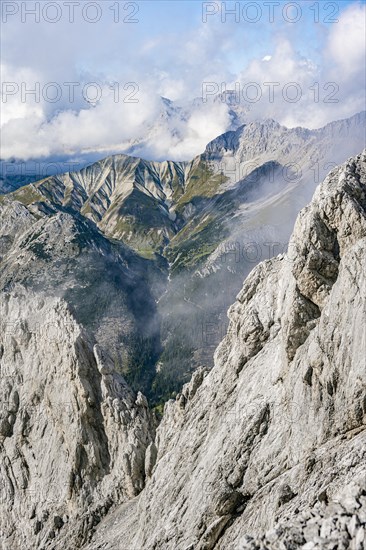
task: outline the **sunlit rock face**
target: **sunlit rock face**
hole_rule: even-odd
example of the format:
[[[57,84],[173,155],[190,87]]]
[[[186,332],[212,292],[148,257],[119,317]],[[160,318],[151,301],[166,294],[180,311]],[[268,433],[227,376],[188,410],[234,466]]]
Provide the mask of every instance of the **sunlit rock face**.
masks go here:
[[[0,431],[1,503],[0,527],[3,549],[52,548],[60,536],[67,548],[76,548],[88,539],[91,527],[97,523],[114,503],[131,499],[141,491],[145,482],[145,454],[154,437],[155,423],[142,394],[133,394],[122,377],[116,373],[113,363],[75,320],[67,304],[61,299],[43,298],[19,287],[10,294],[2,294],[1,301],[0,389],[1,407]]]

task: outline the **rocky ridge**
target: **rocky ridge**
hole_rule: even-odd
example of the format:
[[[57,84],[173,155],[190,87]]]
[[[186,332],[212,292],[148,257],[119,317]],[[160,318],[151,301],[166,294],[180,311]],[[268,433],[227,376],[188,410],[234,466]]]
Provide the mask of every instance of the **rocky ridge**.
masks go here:
[[[142,394],[134,394],[116,371],[111,360],[76,321],[67,304],[61,299],[45,298],[18,287],[11,294],[1,294],[0,365],[0,426],[1,512],[0,516],[1,548],[5,550],[22,550],[26,548],[52,548],[59,536],[70,549],[88,540],[92,528],[115,502],[122,502],[136,496],[143,488],[146,476],[145,461],[146,451],[154,439],[155,421]]]
[[[101,234],[92,221],[58,208],[52,203],[43,202],[26,205],[15,199],[0,205],[0,288],[8,293],[17,285],[46,296],[62,298],[72,309],[76,320],[85,327],[103,349],[107,349],[120,371],[127,370],[133,361],[139,359],[144,369],[145,381],[151,374],[152,364],[160,352],[159,323],[155,300],[156,294],[161,293],[159,286],[164,277],[158,264],[142,258],[121,242],[112,242]],[[146,352],[146,358],[140,357],[136,349],[140,345]]]
[[[155,422],[142,395],[132,393],[105,353],[77,321],[70,306],[61,298],[54,298],[13,286],[1,294],[1,433],[0,450],[2,507],[1,526],[3,550],[77,548],[118,550],[125,549],[230,550],[246,544],[256,544],[257,536],[277,523],[295,526],[291,535],[304,537],[304,544],[317,544],[323,528],[323,511],[313,507],[317,501],[331,503],[354,480],[360,488],[346,497],[345,515],[338,508],[326,510],[342,534],[345,527],[356,549],[363,534],[366,457],[366,338],[364,321],[366,317],[366,156],[365,152],[332,171],[316,192],[311,204],[299,214],[287,253],[258,265],[247,278],[235,304],[229,310],[229,331],[216,352],[214,370],[199,369],[175,400],[166,403],[163,419],[155,433]],[[305,516],[314,509],[316,521],[309,522]],[[356,509],[356,519],[342,520]],[[267,536],[281,539],[279,532]]]
[[[195,550],[230,550],[252,542],[243,536],[264,532],[289,517],[295,522],[294,534],[302,513],[305,517],[318,501],[330,501],[353,481],[359,483],[359,492],[350,496],[345,515],[336,509],[328,511],[336,526],[340,521],[339,541],[345,527],[355,549],[362,545],[364,508],[366,457],[366,364],[365,303],[366,289],[365,265],[366,249],[366,153],[331,172],[317,191],[311,204],[300,213],[290,243],[289,253],[260,264],[248,277],[235,305],[229,311],[229,332],[215,353],[215,366],[211,372],[198,371],[175,402],[168,402],[156,436],[157,458],[152,475],[139,497],[123,505],[101,523],[88,550],[127,548]],[[314,521],[304,527],[305,538],[293,543],[293,547],[315,548],[324,521],[317,511]],[[348,518],[354,508],[360,511],[360,517]]]

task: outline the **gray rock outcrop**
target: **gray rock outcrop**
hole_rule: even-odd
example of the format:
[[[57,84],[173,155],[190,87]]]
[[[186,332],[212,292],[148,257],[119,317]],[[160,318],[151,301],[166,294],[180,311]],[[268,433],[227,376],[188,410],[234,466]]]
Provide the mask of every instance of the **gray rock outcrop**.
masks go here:
[[[285,548],[300,548],[304,550],[331,550],[335,549],[354,550],[363,550],[366,543],[366,493],[363,482],[361,486],[353,483],[346,487],[328,503],[326,491],[319,496],[319,500],[313,507],[298,514],[294,517],[287,519],[276,525],[273,529],[258,537],[245,536],[239,543],[238,550],[260,550],[264,548],[275,550]]]
[[[154,439],[155,422],[141,393],[136,396],[128,387],[123,378],[114,371],[113,363],[76,322],[67,304],[61,299],[41,297],[19,287],[10,294],[1,294],[0,359],[0,497],[1,503],[0,526],[2,550],[22,550],[33,548],[54,548],[57,540],[61,539],[66,548],[77,548],[87,541],[92,529],[115,502],[122,502],[136,496],[145,484],[145,452]]]

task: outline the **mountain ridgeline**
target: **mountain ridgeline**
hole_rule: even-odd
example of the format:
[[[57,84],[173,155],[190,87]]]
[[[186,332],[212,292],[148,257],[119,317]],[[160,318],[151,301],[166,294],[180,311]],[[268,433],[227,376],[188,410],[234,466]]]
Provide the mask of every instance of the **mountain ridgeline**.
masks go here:
[[[2,200],[2,262],[0,304],[0,542],[1,550],[128,550],[250,550],[290,548],[306,550],[363,549],[366,541],[366,268],[366,151],[333,169],[317,189],[310,203],[298,213],[287,252],[259,263],[249,274],[229,311],[229,327],[214,355],[213,369],[198,367],[174,400],[167,401],[159,425],[143,394],[131,390],[94,322],[100,316],[100,331],[130,331],[125,343],[139,330],[156,338],[154,317],[163,315],[158,296],[168,296],[167,272],[173,283],[176,275],[161,251],[148,260],[117,239],[106,237],[93,220],[62,204],[62,184],[58,202],[43,197],[42,183],[22,190],[23,203],[11,196]],[[212,264],[196,267],[203,281],[220,272]],[[41,195],[24,200],[30,190]],[[264,215],[258,206],[250,214]]]
[[[125,376],[134,389],[143,391],[153,404],[160,404],[177,392],[201,363],[212,368],[214,351],[227,329],[226,312],[241,287],[243,279],[256,263],[286,249],[291,230],[299,209],[308,202],[316,186],[331,168],[362,149],[364,145],[365,112],[348,119],[332,123],[319,130],[288,129],[271,120],[246,124],[213,140],[203,153],[190,162],[155,162],[125,155],[116,155],[97,162],[79,171],[53,176],[25,186],[0,197],[0,252],[1,256],[0,281],[1,289],[8,292],[20,285],[45,297],[62,298],[73,310],[76,320],[95,336],[97,343],[112,357],[117,371]]]

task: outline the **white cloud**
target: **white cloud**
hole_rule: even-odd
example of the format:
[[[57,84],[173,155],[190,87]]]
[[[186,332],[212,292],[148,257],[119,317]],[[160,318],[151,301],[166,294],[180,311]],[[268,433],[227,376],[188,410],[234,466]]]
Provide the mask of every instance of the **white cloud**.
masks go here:
[[[131,89],[120,91],[119,101],[115,101],[116,97],[113,91],[106,85],[101,86],[102,100],[94,106],[84,101],[83,108],[69,109],[56,112],[48,119],[46,115],[46,106],[41,103],[31,102],[22,103],[19,96],[10,97],[4,108],[5,116],[5,122],[2,127],[3,138],[1,156],[5,159],[14,156],[26,160],[32,158],[89,151],[120,150],[125,146],[125,142],[143,135],[147,124],[152,124],[157,116],[160,105],[158,96],[139,90],[135,93],[139,103],[128,103],[123,100],[131,93]],[[16,117],[11,115],[16,111]]]
[[[330,27],[328,31],[323,28],[325,45],[320,62],[316,63],[311,59],[300,54],[295,44],[291,43],[283,34],[278,35],[275,49],[272,56],[266,56],[260,60],[253,59],[238,77],[243,89],[246,83],[255,82],[261,87],[262,98],[256,103],[250,103],[250,118],[270,117],[289,127],[300,125],[311,128],[321,127],[331,121],[350,116],[365,109],[365,31],[366,5],[353,4],[339,16],[339,22]],[[272,83],[275,102],[269,101],[269,86],[264,83]],[[300,101],[291,101],[298,97]]]
[[[147,143],[136,151],[151,158],[189,159],[201,152],[209,141],[229,128],[230,122],[227,106],[221,103],[197,105],[186,114],[186,121],[177,113],[170,121],[162,120],[160,95],[184,103],[201,93],[203,82],[226,83],[228,88],[234,88],[236,83],[240,83],[242,95],[246,83],[258,83],[261,94],[258,102],[249,101],[245,94],[240,97],[245,107],[250,106],[249,118],[271,117],[288,126],[319,127],[332,120],[349,116],[364,108],[365,40],[365,5],[355,4],[342,11],[337,24],[317,27],[325,46],[315,59],[305,49],[300,33],[293,28],[290,41],[287,27],[273,26],[270,42],[253,51],[245,27],[220,24],[219,18],[210,24],[194,27],[183,36],[177,37],[173,30],[162,37],[136,35],[136,26],[124,27],[122,34],[117,26],[91,27],[84,24],[54,26],[6,27],[3,49],[2,79],[6,82],[26,83],[29,89],[38,81],[42,91],[47,83],[55,81],[62,87],[62,97],[54,104],[41,97],[39,101],[29,96],[23,101],[20,93],[10,95],[2,105],[2,158],[18,157],[24,159],[90,152],[121,152],[131,141],[143,139],[151,126],[156,127]],[[86,82],[99,82],[103,96],[94,106],[84,100],[81,90]],[[132,89],[122,90],[125,82],[138,82],[138,103],[127,103],[123,100]],[[252,50],[252,58],[243,63],[243,68],[237,76],[232,73],[230,58],[246,59]],[[64,82],[80,82],[74,102],[69,101]],[[108,83],[120,82],[120,99],[116,102]],[[338,103],[326,102],[332,91],[331,82],[340,88],[334,95]],[[290,102],[297,90],[302,90],[299,102]],[[315,83],[319,83],[319,100],[316,100]],[[271,82],[275,101],[270,100]],[[255,92],[253,85],[248,94]]]
[[[329,58],[334,62],[337,71],[342,70],[348,77],[357,73],[364,67],[366,46],[366,4],[356,4],[351,6],[343,12],[338,23],[331,29],[329,36],[327,51]]]

